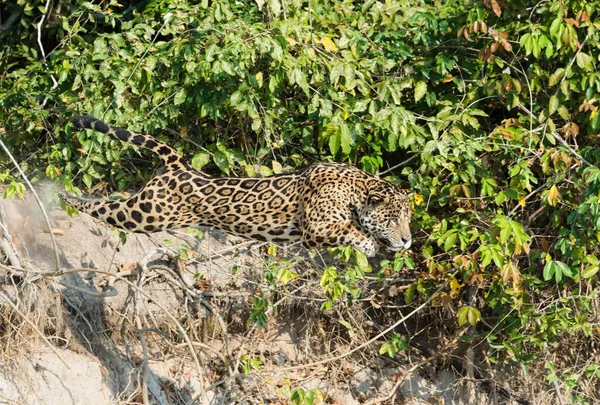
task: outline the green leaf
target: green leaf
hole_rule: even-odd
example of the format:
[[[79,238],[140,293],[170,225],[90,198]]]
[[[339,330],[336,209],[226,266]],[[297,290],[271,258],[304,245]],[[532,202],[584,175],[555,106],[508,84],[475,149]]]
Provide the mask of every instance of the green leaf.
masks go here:
[[[280,15],[281,11],[281,4],[279,0],[268,0],[268,5],[275,18],[276,18]]]
[[[329,139],[329,147],[332,154],[334,157],[338,152],[340,147],[341,141],[341,131],[337,131],[331,135]]]
[[[598,265],[591,265],[584,269],[582,273],[582,277],[585,279],[587,279],[591,278],[597,274],[600,269],[600,266]]]
[[[476,325],[481,319],[481,315],[480,311],[476,308],[470,306],[467,315],[467,319],[469,323],[473,326],[477,326]]]
[[[579,52],[576,57],[576,61],[578,66],[588,72],[594,71],[593,70],[593,58],[589,55],[583,52]]]
[[[417,289],[417,284],[413,283],[406,289],[404,297],[405,301],[407,305],[411,304],[413,302],[416,295]]]
[[[191,161],[191,166],[196,170],[201,170],[210,160],[210,154],[205,152],[199,152],[194,155]]]
[[[414,96],[415,102],[417,102],[422,98],[424,97],[427,92],[427,86],[426,82],[422,81],[420,81],[416,84],[415,89]]]
[[[228,174],[230,173],[229,163],[226,155],[221,151],[218,150],[214,152],[213,159],[215,163],[220,170],[225,173]]]
[[[565,263],[561,261],[555,261],[556,265],[560,270],[562,274],[570,278],[574,278],[575,274],[569,266]]]
[[[342,152],[346,155],[350,154],[354,140],[352,137],[351,131],[347,123],[345,121],[340,127],[340,141]]]
[[[476,308],[469,306],[463,306],[458,310],[457,314],[457,318],[459,326],[462,326],[468,322],[470,325],[475,326],[481,319],[481,315],[480,311]]]
[[[543,272],[543,277],[545,281],[549,280],[554,276],[556,268],[554,261],[550,260],[549,259],[544,267]]]
[[[560,33],[560,29],[562,25],[562,18],[558,17],[559,18],[554,19],[550,26],[549,32],[551,36],[555,38],[556,39],[558,38]]]
[[[82,175],[82,180],[88,189],[90,189],[92,186],[92,178],[90,174],[86,173]]]
[[[336,84],[339,79],[342,75],[344,71],[344,65],[342,61],[339,60],[334,63],[332,70],[331,68],[330,77],[330,81],[335,84]]]
[[[180,105],[184,103],[186,99],[186,90],[185,88],[181,88],[175,95],[173,99],[174,106],[175,105]]]
[[[550,98],[549,103],[549,114],[552,115],[557,109],[559,105],[559,101],[557,96],[556,95],[552,95]]]
[[[356,250],[355,251],[356,262],[359,268],[364,272],[369,272],[370,268],[367,257],[366,256],[363,252]]]

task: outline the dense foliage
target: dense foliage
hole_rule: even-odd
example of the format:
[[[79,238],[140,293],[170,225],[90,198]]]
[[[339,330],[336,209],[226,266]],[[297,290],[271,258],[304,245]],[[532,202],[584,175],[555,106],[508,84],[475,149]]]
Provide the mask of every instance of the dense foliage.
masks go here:
[[[156,135],[189,156],[194,167],[215,174],[265,175],[325,160],[349,161],[372,173],[392,168],[386,175],[414,191],[414,232],[417,243],[413,255],[400,254],[382,264],[380,275],[389,275],[405,267],[414,268],[415,283],[406,292],[405,301],[427,297],[444,277],[451,280],[451,292],[439,300],[456,308],[457,322],[472,325],[471,338],[488,341],[491,359],[509,358],[525,365],[565,341],[593,342],[598,333],[597,273],[600,268],[600,151],[598,147],[600,84],[600,27],[597,1],[552,0],[539,2],[482,0],[466,1],[339,1],[313,0],[200,1],[197,5],[178,0],[140,1],[124,6],[113,0],[98,5],[80,0],[61,2],[49,11],[41,0],[1,4],[0,57],[0,135],[33,180],[48,177],[68,186],[91,187],[102,181],[113,191],[148,179],[153,171],[131,148],[93,132],[75,132],[67,119],[74,113],[90,113],[121,126]],[[598,365],[587,363],[557,370],[548,362],[549,378],[565,381],[572,399],[584,401],[572,379],[597,378]],[[3,161],[0,176],[7,184],[6,195],[23,189],[12,167]],[[327,272],[322,283],[343,295],[345,278]]]

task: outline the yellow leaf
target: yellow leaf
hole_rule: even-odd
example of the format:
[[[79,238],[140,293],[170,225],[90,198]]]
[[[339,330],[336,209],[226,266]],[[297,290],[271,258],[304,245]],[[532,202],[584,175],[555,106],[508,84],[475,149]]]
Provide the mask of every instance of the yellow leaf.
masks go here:
[[[422,195],[418,194],[414,194],[413,199],[415,207],[416,206],[420,206],[422,205],[424,201],[424,197]]]
[[[448,74],[444,77],[445,78],[440,81],[443,83],[447,83],[452,81],[453,80],[453,76],[449,74]]]
[[[462,285],[455,279],[457,278],[453,278],[450,282],[451,294],[452,296],[456,296],[459,294],[462,287]]]
[[[548,201],[549,205],[554,206],[556,205],[557,200],[559,196],[559,193],[557,188],[556,185],[553,185],[549,191],[548,196]]]
[[[519,204],[523,207],[527,206],[526,205],[526,198],[524,196],[520,196],[522,197],[519,197]]]
[[[338,51],[338,49],[334,42],[333,42],[331,38],[326,38],[328,37],[321,39],[321,42],[324,48],[328,51],[334,53]]]
[[[598,109],[596,108],[595,108],[591,111],[590,116],[590,120],[594,118],[597,113]]]

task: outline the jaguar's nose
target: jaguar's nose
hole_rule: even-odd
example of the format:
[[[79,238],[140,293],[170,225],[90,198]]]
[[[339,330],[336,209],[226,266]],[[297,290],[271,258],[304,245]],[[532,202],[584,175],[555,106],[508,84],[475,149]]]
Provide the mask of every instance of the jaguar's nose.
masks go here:
[[[405,250],[410,248],[412,241],[410,237],[409,239],[402,241],[398,243],[390,244],[388,245],[388,249],[389,249],[396,252],[398,251]]]

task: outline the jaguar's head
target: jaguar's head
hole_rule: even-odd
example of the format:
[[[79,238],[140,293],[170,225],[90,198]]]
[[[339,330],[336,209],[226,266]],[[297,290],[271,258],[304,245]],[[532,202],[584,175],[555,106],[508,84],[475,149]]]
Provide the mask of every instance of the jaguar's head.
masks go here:
[[[409,248],[412,242],[410,228],[411,212],[408,193],[396,186],[386,182],[381,181],[367,191],[367,195],[362,207],[358,211],[359,221],[364,230],[368,233],[383,246],[392,251],[398,251]]]

